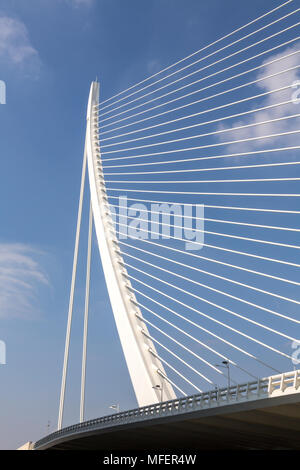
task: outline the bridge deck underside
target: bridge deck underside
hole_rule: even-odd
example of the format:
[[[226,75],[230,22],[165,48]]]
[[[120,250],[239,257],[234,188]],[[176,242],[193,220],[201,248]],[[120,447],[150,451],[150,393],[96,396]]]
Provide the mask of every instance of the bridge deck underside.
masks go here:
[[[189,417],[186,415],[166,417],[91,431],[87,434],[70,437],[66,440],[51,444],[51,449],[74,450],[160,450],[197,449],[201,450],[222,449],[300,449],[300,402],[262,407],[258,409],[234,409],[230,406],[227,413],[220,413],[220,409],[210,410],[206,413],[192,413]]]

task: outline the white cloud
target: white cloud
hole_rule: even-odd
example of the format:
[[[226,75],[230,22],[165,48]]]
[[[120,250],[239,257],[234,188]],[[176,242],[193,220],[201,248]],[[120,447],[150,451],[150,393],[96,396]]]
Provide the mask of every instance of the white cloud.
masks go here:
[[[0,317],[32,317],[37,311],[37,298],[38,300],[37,290],[40,285],[49,285],[48,281],[39,264],[36,260],[39,254],[36,250],[26,245],[20,244],[10,244],[0,243]]]
[[[279,58],[279,60],[262,68],[256,78],[261,80],[256,85],[258,90],[246,96],[254,95],[270,91],[291,85],[300,78],[300,73],[298,68],[269,78],[264,78],[299,65],[300,54],[295,54],[283,59],[283,57],[300,49],[300,42],[292,47],[285,50],[281,53],[268,57],[264,64]],[[296,130],[300,128],[300,118],[295,118],[246,128],[229,132],[222,133],[219,138],[221,142],[260,137],[267,135],[281,133]],[[291,115],[300,114],[300,106],[293,103],[288,104],[251,114],[246,118],[236,121],[230,121],[230,125],[221,125],[218,129],[227,129],[240,126],[245,126],[275,119]],[[299,134],[295,134],[290,136],[285,136],[266,139],[260,139],[249,142],[238,144],[234,144],[227,147],[228,153],[234,153],[242,151],[247,151],[278,146],[286,146],[299,145]],[[246,110],[261,108],[291,100],[295,89],[289,88],[285,90],[267,95],[263,98],[250,102]]]
[[[0,62],[24,69],[35,75],[38,73],[40,66],[40,61],[38,52],[31,44],[27,28],[22,22],[17,19],[5,16],[0,16]]]

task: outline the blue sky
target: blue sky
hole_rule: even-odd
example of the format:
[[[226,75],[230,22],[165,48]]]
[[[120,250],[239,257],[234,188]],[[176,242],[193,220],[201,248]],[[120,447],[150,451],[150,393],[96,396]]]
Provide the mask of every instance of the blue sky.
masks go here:
[[[1,158],[0,211],[2,223],[0,233],[0,262],[4,274],[0,278],[0,338],[7,344],[7,365],[0,367],[0,448],[13,448],[29,440],[36,440],[44,434],[49,419],[53,430],[56,425],[69,289],[85,127],[85,114],[90,82],[98,77],[101,87],[101,98],[105,99],[247,22],[280,4],[273,0],[245,2],[213,0],[207,3],[194,0],[52,0],[0,0],[0,79],[7,83],[7,105],[0,105],[0,152]],[[114,325],[101,267],[95,250],[92,272],[91,310],[87,388],[87,418],[109,413],[109,404],[119,402],[122,409],[136,407],[136,403]],[[74,317],[69,386],[67,390],[66,424],[78,421],[82,313],[84,284],[84,256],[80,255],[80,272]],[[87,227],[87,209],[82,223]],[[86,246],[83,239],[82,255]]]

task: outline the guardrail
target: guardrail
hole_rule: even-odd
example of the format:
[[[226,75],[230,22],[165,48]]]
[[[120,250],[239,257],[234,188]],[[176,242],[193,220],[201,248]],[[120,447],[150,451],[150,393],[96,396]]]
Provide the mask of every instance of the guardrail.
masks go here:
[[[300,370],[296,370],[241,384],[234,385],[229,387],[221,388],[202,393],[155,404],[118,413],[94,419],[81,423],[69,426],[53,433],[41,439],[34,444],[33,448],[37,449],[52,441],[54,441],[62,437],[75,434],[81,431],[88,431],[94,428],[104,428],[110,426],[125,424],[136,421],[179,414],[231,404],[237,402],[248,401],[300,392]]]

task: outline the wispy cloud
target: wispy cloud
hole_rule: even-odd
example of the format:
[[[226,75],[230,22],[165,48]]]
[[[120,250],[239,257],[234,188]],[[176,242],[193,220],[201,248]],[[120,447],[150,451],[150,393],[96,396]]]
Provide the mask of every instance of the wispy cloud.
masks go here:
[[[28,31],[24,23],[17,19],[6,16],[0,16],[0,63],[11,66],[21,68],[23,71],[26,70],[28,74],[36,76],[40,68],[40,61],[38,52],[31,43]]]
[[[147,72],[150,74],[152,74],[156,73],[163,68],[159,60],[155,59],[153,59],[149,61],[148,62],[146,65]]]
[[[272,63],[263,67],[256,78],[262,80],[257,83],[257,91],[252,93],[253,95],[271,91],[291,85],[300,78],[300,74],[299,69],[290,70],[281,74],[278,73],[299,65],[299,54],[295,54],[285,58],[284,57],[300,49],[300,42],[294,46],[285,50],[281,53],[269,57],[263,64],[279,59]],[[260,138],[266,135],[272,135],[299,129],[300,125],[299,118],[284,120],[277,122],[272,122],[262,125],[256,125],[242,129],[220,134],[220,141],[232,141],[251,138]],[[275,107],[249,115],[249,117],[233,122],[232,120],[230,126],[226,125],[219,126],[219,129],[227,129],[235,127],[256,124],[263,121],[270,121],[279,118],[300,113],[300,105],[296,106],[293,102],[281,106]],[[231,152],[248,151],[276,145],[290,146],[296,143],[299,145],[299,134],[289,136],[277,137],[270,139],[260,139],[245,143],[230,145],[227,151]],[[257,101],[257,99],[248,109],[253,109],[265,107],[291,100],[294,90],[290,88],[285,90],[269,94]],[[263,78],[271,76],[270,78]]]
[[[10,244],[0,243],[0,317],[31,317],[35,315],[37,311],[38,289],[41,285],[48,285],[49,283],[37,259],[41,253],[31,247],[21,244]]]

